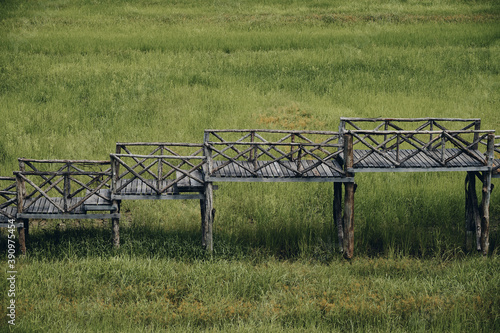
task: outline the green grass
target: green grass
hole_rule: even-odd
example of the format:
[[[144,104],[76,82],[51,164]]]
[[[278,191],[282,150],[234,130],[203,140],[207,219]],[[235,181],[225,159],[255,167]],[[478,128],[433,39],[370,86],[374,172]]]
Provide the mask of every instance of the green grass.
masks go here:
[[[17,158],[108,159],[116,141],[201,142],[205,128],[277,128],[321,130],[337,130],[340,117],[439,117],[482,118],[482,128],[499,130],[500,8],[496,1],[290,1],[80,1],[4,1],[0,3],[0,175],[7,176],[17,169]],[[460,173],[356,175],[355,260],[346,263],[336,251],[336,231],[331,217],[333,189],[331,184],[221,184],[215,198],[214,255],[205,254],[200,245],[199,206],[197,202],[124,202],[120,250],[112,249],[108,221],[52,221],[33,224],[28,255],[18,262],[19,308],[16,331],[113,331],[148,332],[161,330],[268,331],[300,330],[341,331],[494,331],[499,329],[499,277],[498,248],[499,196],[493,191],[491,206],[490,259],[464,252],[464,174]],[[7,243],[4,230],[0,239],[2,262],[6,261]],[[6,310],[7,295],[2,291],[1,314]],[[0,277],[1,290],[8,288],[5,274]],[[7,329],[6,320],[0,320],[0,328]]]

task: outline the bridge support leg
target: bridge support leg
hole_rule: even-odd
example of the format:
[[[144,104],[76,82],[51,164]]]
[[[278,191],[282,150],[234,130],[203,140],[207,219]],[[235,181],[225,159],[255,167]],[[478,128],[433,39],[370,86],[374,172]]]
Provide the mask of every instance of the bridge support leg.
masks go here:
[[[202,232],[202,243],[206,249],[211,252],[213,251],[213,234],[212,230],[215,211],[213,207],[213,184],[210,182],[206,182],[205,185],[205,192],[204,190],[205,199],[203,199],[204,203],[202,205],[202,215],[203,219]]]
[[[29,220],[20,220],[19,222],[23,223],[23,227],[21,227],[17,229],[19,238],[20,250],[22,254],[26,254],[26,240],[28,235],[29,225]]]
[[[113,245],[115,248],[119,248],[120,246],[119,224],[119,219],[117,218],[113,218],[111,219],[112,225],[112,239]]]
[[[490,199],[492,187],[491,180],[491,171],[484,171],[483,174],[482,200],[482,207],[481,230],[481,238],[480,236],[481,249],[485,257],[488,253],[489,249],[489,224],[490,220],[489,213]]]
[[[202,240],[202,246],[205,247],[206,247],[206,243],[205,226],[205,199],[200,199],[200,204],[201,218],[201,222]],[[202,194],[201,192],[200,194]]]
[[[478,200],[476,190],[476,172],[467,172],[466,181],[465,180],[466,188],[465,190],[466,194],[466,204],[465,208],[466,212],[466,228],[465,251],[472,251],[475,242],[477,251],[481,251],[481,243],[480,239],[481,231],[481,218],[479,210]]]
[[[339,250],[342,254],[343,250],[343,232],[342,209],[342,183],[338,182],[334,182],[334,189],[333,212],[333,216],[334,222],[337,228]]]
[[[112,239],[113,245],[116,249],[120,247],[120,242],[119,223],[119,218],[113,218],[111,219],[112,225]],[[120,213],[120,202],[115,202],[112,204],[117,207],[116,213]]]
[[[354,201],[355,183],[345,183],[345,192],[344,207],[343,230],[343,249],[345,258],[350,259],[353,257],[354,245]]]

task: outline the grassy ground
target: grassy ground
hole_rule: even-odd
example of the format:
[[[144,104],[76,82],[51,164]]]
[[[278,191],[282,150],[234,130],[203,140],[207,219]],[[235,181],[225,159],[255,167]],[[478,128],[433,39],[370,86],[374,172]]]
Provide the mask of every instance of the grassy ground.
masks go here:
[[[500,8],[496,1],[177,1],[9,1],[0,2],[0,114],[3,127],[0,142],[0,176],[10,175],[17,167],[17,158],[107,159],[117,141],[174,141],[200,142],[205,128],[260,128],[337,130],[340,116],[373,117],[481,117],[483,128],[499,130]],[[34,222],[29,254],[18,261],[18,304],[17,331],[146,331],[199,329],[257,331],[305,330],[344,331],[494,331],[500,328],[498,229],[500,196],[492,194],[491,258],[485,259],[461,251],[464,239],[464,173],[356,175],[355,261],[345,263],[336,252],[336,232],[331,220],[333,186],[326,184],[222,184],[216,195],[215,253],[210,257],[200,248],[199,207],[197,202],[128,202],[123,204],[122,245],[118,251],[111,248],[108,222]],[[6,263],[7,242],[4,231],[0,240],[1,263]],[[7,290],[7,275],[2,269],[1,290]],[[6,312],[7,294],[2,291],[2,313]],[[0,328],[7,329],[7,321],[2,319]]]

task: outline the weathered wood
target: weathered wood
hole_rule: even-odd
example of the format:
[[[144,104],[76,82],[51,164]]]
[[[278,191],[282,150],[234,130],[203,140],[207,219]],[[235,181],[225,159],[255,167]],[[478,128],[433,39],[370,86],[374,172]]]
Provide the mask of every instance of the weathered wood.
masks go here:
[[[206,182],[205,187],[204,196],[205,194],[203,209],[204,207],[204,214],[201,215],[204,217],[204,224],[202,229],[203,233],[202,237],[202,241],[205,245],[205,249],[209,251],[209,252],[213,252],[213,225],[214,217],[215,213],[213,205],[213,184],[210,182]]]
[[[19,240],[20,250],[22,254],[26,254],[26,235],[25,230],[24,223],[22,223],[22,226],[17,228]]]
[[[40,159],[36,159],[18,158],[19,162],[32,162],[49,164],[51,163],[72,164],[94,164],[100,165],[100,164],[104,165],[110,163],[109,161],[99,160],[72,160],[50,159],[46,159],[48,160]]]
[[[339,250],[341,252],[343,252],[343,232],[342,209],[342,183],[336,182],[334,185],[334,193],[333,210],[333,214],[334,222],[337,228],[337,234]]]
[[[112,236],[112,243],[115,248],[119,248],[120,246],[120,238],[119,221],[120,217],[118,214],[118,217],[111,218]],[[121,202],[118,200],[113,200],[113,205],[115,208],[116,213],[120,214],[120,210]]]
[[[476,248],[479,252],[481,249],[481,244],[480,240],[481,230],[481,215],[479,211],[478,200],[476,190],[476,176],[475,172],[468,172],[466,178],[465,185],[466,201],[466,232],[465,247],[466,251],[471,251],[476,243]]]
[[[343,230],[344,235],[343,240],[343,249],[345,258],[350,259],[353,257],[354,249],[354,195],[355,185],[353,182],[344,183],[345,190],[344,207]],[[347,176],[352,176],[348,170],[352,169],[353,165],[353,136],[347,133],[344,137],[344,153],[345,162],[344,166]]]
[[[491,170],[483,172],[482,202],[481,236],[481,249],[484,256],[488,255],[489,249],[489,238],[490,220],[489,211],[491,192],[492,188],[491,184],[492,176],[491,168],[493,164],[494,156],[494,143],[495,137],[493,133],[488,136],[487,147],[487,158],[488,166]]]

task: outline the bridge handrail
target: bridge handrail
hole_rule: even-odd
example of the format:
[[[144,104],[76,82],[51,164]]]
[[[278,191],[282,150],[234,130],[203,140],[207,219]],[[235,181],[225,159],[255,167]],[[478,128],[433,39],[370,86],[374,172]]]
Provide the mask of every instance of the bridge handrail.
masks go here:
[[[0,197],[3,202],[0,205],[0,214],[10,219],[15,219],[16,217],[11,210],[8,209],[8,208],[17,204],[17,200],[16,177],[5,177],[1,176],[0,179],[0,184],[2,184],[0,187]]]
[[[355,158],[354,162],[354,166],[359,163],[373,153],[381,156],[392,166],[397,167],[417,154],[422,153],[442,166],[448,166],[449,162],[455,159],[463,153],[486,166],[490,166],[493,150],[494,130],[442,130],[438,131],[422,130],[347,130],[346,133],[352,135],[354,139],[353,146],[358,146],[357,150],[364,149],[370,150],[370,154],[366,154],[362,157]],[[450,156],[445,157],[446,143],[450,143],[459,150]],[[411,154],[401,157],[399,153],[403,145],[407,146],[414,150]],[[431,151],[437,151],[441,151],[440,158],[429,152]],[[395,158],[388,155],[387,151],[396,151]],[[478,149],[484,145],[487,147],[485,151]],[[472,136],[472,139],[464,137],[467,135]],[[384,138],[379,139],[380,135]]]
[[[150,142],[133,142],[129,143],[116,143],[116,154],[110,154],[113,170],[112,193],[118,196],[122,190],[135,181],[141,182],[158,195],[164,194],[172,190],[179,185],[181,181],[193,181],[199,184],[204,184],[204,178],[201,173],[206,159],[204,155],[204,144],[190,143]],[[179,152],[179,149],[189,150],[187,154],[183,152]],[[133,149],[140,150],[140,153],[134,153]],[[119,172],[121,167],[125,169],[123,172]]]
[[[341,167],[330,162],[335,159],[340,160],[343,150],[343,144],[339,141],[339,132],[323,131],[312,131],[256,129],[247,130],[243,129],[206,130],[204,140],[208,165],[208,174],[211,175],[232,163],[237,165],[254,176],[258,176],[258,172],[272,164],[277,163],[299,177],[303,176],[308,172],[321,165],[343,176],[347,175]],[[311,165],[304,168],[300,162],[304,160],[314,161]],[[238,137],[229,139],[225,138],[223,134],[236,133]],[[215,166],[213,162],[217,159],[223,162]],[[265,135],[275,135],[279,137],[266,138]],[[286,160],[295,164],[295,166],[282,162]],[[241,162],[250,162],[245,164]]]
[[[110,199],[104,195],[101,190],[110,188],[111,179],[112,175],[109,161],[73,160],[43,160],[18,158],[20,170],[13,172],[16,178],[17,186],[18,214],[25,212],[27,209],[35,205],[43,198],[45,198],[53,213],[70,214],[81,208],[90,197],[99,197],[106,201]],[[48,165],[49,170],[43,170],[42,165]],[[92,170],[99,167],[100,171]],[[31,189],[27,192],[27,186]]]

